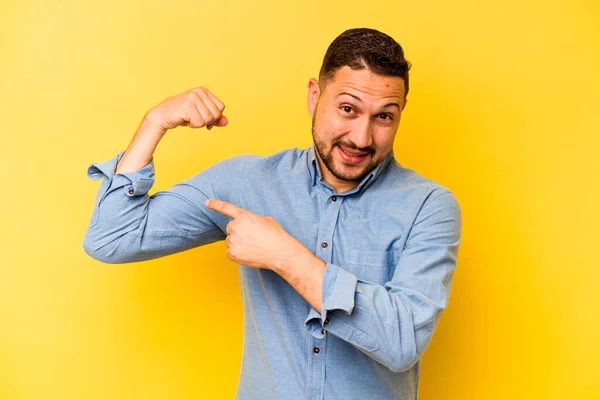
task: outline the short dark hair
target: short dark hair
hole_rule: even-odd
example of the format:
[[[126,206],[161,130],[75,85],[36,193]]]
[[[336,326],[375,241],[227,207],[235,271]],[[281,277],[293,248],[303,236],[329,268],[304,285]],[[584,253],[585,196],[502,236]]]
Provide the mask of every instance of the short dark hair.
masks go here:
[[[320,71],[319,78],[321,89],[334,78],[336,71],[344,66],[348,66],[353,69],[363,69],[367,67],[377,74],[386,76],[401,77],[404,83],[405,93],[405,99],[409,89],[409,71],[412,63],[405,59],[402,47],[391,37],[377,30],[368,28],[353,28],[345,31],[332,41],[326,52]]]

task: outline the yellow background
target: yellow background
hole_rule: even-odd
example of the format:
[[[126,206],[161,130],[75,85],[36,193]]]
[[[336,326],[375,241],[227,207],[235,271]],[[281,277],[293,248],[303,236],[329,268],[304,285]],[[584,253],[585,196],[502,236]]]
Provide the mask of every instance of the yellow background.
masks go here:
[[[327,46],[343,29],[366,26],[382,30],[399,40],[412,64],[411,89],[395,144],[398,162],[452,189],[463,210],[463,236],[450,304],[423,359],[419,399],[600,399],[600,233],[599,190],[600,160],[600,1],[483,1],[478,0],[301,2],[263,1],[58,1],[13,0],[0,2],[0,163],[2,228],[0,268],[0,398],[8,400],[67,399],[233,399],[236,390],[242,346],[242,307],[236,266],[225,258],[223,242],[148,262],[120,265],[103,264],[86,255],[81,246],[99,184],[85,176],[89,163],[108,160],[126,147],[145,112],[166,97],[203,84],[224,101],[230,126],[209,131],[181,128],[168,132],[155,154],[157,177],[151,192],[163,190],[223,158],[242,153],[271,154],[284,148],[310,146],[310,120],[306,107],[307,80],[317,74]]]

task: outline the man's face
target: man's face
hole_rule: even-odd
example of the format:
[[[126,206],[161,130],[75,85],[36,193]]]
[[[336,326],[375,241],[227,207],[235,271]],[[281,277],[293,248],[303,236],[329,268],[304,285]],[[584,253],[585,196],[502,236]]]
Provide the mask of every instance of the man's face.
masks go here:
[[[322,171],[326,180],[336,187],[347,189],[355,186],[392,151],[394,139],[400,120],[401,113],[406,103],[404,96],[404,83],[402,78],[377,75],[367,68],[360,70],[354,70],[347,66],[338,69],[333,80],[321,91],[317,82],[314,78],[309,81],[308,108],[312,118],[312,131],[317,155],[326,169]]]

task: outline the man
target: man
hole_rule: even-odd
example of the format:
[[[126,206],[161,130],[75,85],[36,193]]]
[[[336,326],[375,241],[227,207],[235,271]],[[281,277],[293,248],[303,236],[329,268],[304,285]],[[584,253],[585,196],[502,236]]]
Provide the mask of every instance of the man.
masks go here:
[[[154,181],[153,151],[164,134],[175,126],[218,128],[227,125],[223,103],[206,88],[197,88],[166,99],[147,113],[127,150],[107,162],[92,164],[87,171],[91,179],[103,179],[83,245],[87,254],[106,263],[124,263],[152,259],[225,239],[228,259],[238,262],[244,308],[244,349],[237,399],[417,399],[420,359],[430,341],[443,310],[447,307],[460,238],[461,212],[453,192],[401,165],[393,158],[393,143],[407,98],[409,64],[400,45],[387,35],[373,29],[349,29],[333,40],[326,53],[319,77],[308,82],[308,109],[312,118],[313,144],[309,149],[288,149],[270,156],[242,155],[223,160],[165,191],[147,195]]]

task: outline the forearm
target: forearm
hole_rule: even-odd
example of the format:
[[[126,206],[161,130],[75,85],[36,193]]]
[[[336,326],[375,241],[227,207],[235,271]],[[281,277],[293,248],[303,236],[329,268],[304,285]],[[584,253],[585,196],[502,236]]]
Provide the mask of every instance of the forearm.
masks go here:
[[[273,270],[283,278],[315,309],[321,310],[322,306],[322,284],[326,263],[307,249],[297,253],[284,262],[274,267]]]
[[[402,372],[413,366],[420,358],[431,339],[434,330],[444,306],[440,299],[433,299],[420,293],[395,289],[389,290],[386,286],[358,280],[353,274],[338,266],[330,265],[331,272],[337,269],[331,293],[325,290],[324,309],[319,317],[311,322],[318,331],[323,327],[330,333],[350,343],[381,364],[395,372]],[[322,323],[323,316],[329,322],[325,327]]]
[[[363,351],[372,358],[394,371],[402,371],[413,365],[420,357],[430,339],[434,326],[433,320],[419,328],[415,327],[412,314],[414,310],[409,307],[410,301],[402,295],[389,293],[383,286],[358,281],[355,276],[346,271],[338,271],[338,266],[330,265],[329,274],[335,273],[335,277],[326,291],[336,293],[327,299],[323,299],[323,285],[327,263],[305,249],[297,252],[272,269],[283,278],[312,306],[313,310],[323,314],[315,314],[308,328],[319,331],[324,327],[333,334],[347,341]],[[360,290],[363,295],[355,298],[356,290]],[[442,311],[437,309],[423,314],[432,314]],[[421,299],[420,304],[427,304],[426,299]],[[326,320],[327,326],[323,326],[322,320]],[[417,328],[425,333],[417,333]],[[354,308],[357,301],[358,307]]]
[[[159,128],[145,116],[141,123],[128,147],[116,167],[115,173],[123,173],[136,171],[148,164],[151,160],[154,152],[158,144],[164,135],[166,131]]]
[[[420,358],[430,342],[443,311],[448,305],[452,280],[456,266],[461,227],[461,217],[459,205],[450,191],[436,197],[432,197],[421,208],[405,244],[397,257],[399,261],[395,264],[392,278],[385,282],[369,282],[361,279],[346,268],[330,263],[326,267],[322,283],[323,297],[322,308],[310,310],[305,323],[309,331],[316,337],[322,337],[323,329],[355,346],[373,359],[395,372],[402,372],[412,367]]]

